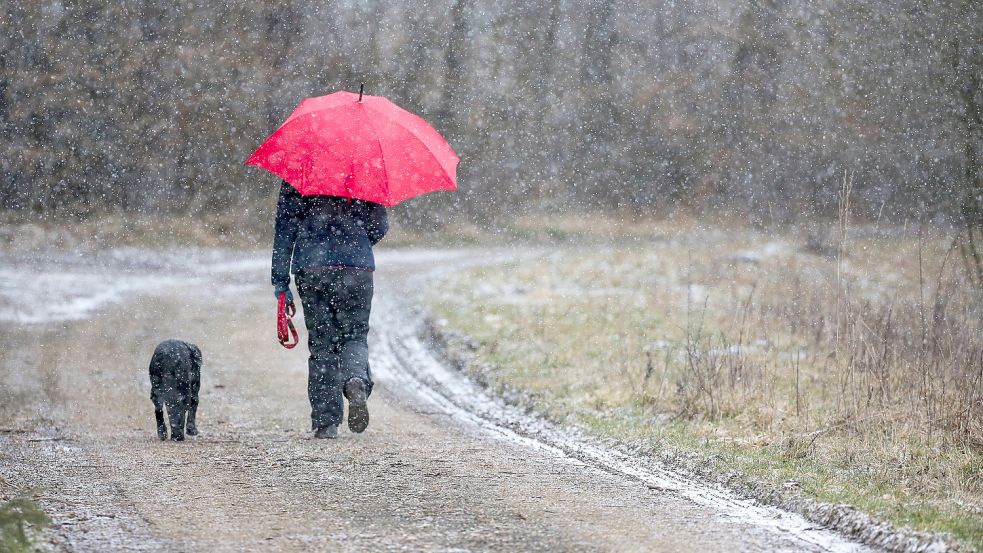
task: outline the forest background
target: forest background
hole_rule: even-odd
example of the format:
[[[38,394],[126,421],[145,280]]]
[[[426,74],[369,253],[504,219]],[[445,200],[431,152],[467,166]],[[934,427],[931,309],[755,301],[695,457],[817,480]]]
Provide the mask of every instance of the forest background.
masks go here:
[[[458,217],[481,223],[509,216],[589,210],[649,213],[673,209],[749,213],[753,222],[794,222],[810,217],[836,217],[844,174],[852,174],[854,216],[896,221],[915,220],[970,228],[980,220],[983,129],[983,5],[972,0],[750,1],[527,0],[292,1],[192,3],[15,0],[0,7],[0,101],[0,208],[15,219],[86,217],[101,213],[177,216],[269,211],[277,179],[242,162],[303,98],[366,85],[367,93],[386,96],[428,120],[447,137],[460,156],[460,194],[437,194],[397,208],[396,222],[428,228]]]

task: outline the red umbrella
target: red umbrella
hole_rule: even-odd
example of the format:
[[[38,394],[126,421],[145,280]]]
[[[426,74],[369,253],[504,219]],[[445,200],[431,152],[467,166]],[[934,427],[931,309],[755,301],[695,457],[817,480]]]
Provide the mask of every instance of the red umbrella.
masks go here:
[[[286,120],[247,160],[246,164],[263,168],[283,178],[304,195],[327,195],[354,198],[392,206],[405,199],[436,190],[456,190],[456,167],[459,159],[444,139],[423,119],[400,108],[384,97],[371,96],[340,91],[329,95],[304,99]]]

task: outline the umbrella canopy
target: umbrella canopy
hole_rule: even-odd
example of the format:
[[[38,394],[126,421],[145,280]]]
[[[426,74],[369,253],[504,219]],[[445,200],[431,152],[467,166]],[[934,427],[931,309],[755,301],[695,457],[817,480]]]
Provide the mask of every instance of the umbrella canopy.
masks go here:
[[[459,158],[439,133],[421,118],[397,106],[384,97],[357,94],[343,91],[324,96],[305,99],[276,131],[245,162],[272,172],[291,184],[303,195],[327,195],[354,198],[391,206],[411,197],[438,190],[456,190],[456,169]]]

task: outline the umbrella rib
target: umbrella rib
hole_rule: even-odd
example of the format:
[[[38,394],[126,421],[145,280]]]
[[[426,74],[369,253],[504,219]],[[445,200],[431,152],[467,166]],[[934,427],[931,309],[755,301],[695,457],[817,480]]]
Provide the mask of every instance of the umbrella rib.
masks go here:
[[[374,123],[370,117],[366,117],[366,119],[373,130],[376,138],[377,145],[379,149],[382,160],[382,164],[385,177],[385,197],[387,201],[391,201],[390,186],[390,177],[388,172],[388,168],[386,163],[384,150],[381,143],[378,130]]]
[[[432,152],[431,148],[418,136],[410,129],[404,126],[400,125],[400,128],[404,129],[415,140],[424,147],[425,151]],[[447,171],[439,161],[435,160],[443,173],[447,181],[454,185],[454,179],[451,178]],[[381,116],[389,118],[388,116],[382,112],[373,108],[370,106],[366,105],[366,108],[371,110]]]

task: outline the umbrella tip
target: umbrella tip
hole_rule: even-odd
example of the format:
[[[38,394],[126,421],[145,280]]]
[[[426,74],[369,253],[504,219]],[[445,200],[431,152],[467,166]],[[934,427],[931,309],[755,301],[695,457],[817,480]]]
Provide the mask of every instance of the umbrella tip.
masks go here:
[[[362,83],[360,83],[360,87],[358,103],[362,103],[363,94],[364,88],[364,82]]]

